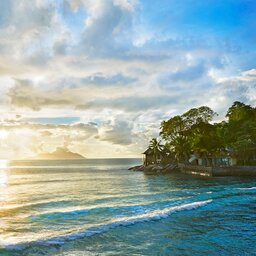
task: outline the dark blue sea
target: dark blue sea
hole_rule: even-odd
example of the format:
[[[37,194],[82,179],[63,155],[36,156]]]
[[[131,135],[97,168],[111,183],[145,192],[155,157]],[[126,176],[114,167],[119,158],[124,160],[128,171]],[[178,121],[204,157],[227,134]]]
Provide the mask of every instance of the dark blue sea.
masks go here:
[[[125,255],[221,255],[256,255],[256,178],[228,178],[201,177],[178,174],[172,174],[155,176],[127,170],[129,167],[141,163],[140,159],[99,159],[97,160],[49,161],[21,161],[11,162],[1,161],[0,166],[0,255]]]

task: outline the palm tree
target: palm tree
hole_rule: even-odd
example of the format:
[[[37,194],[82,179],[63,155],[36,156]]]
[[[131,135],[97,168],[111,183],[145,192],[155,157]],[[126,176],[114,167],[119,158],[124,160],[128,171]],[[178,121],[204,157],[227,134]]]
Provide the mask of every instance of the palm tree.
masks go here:
[[[160,155],[164,148],[164,145],[161,144],[161,141],[159,141],[155,138],[151,139],[151,140],[149,144],[149,147],[152,151],[153,153],[154,161],[156,164],[158,156]]]

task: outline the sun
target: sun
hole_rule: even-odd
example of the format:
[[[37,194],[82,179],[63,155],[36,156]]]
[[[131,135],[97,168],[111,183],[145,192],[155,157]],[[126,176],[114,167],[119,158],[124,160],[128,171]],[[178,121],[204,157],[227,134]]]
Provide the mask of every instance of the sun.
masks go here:
[[[9,133],[5,130],[1,129],[0,132],[0,139],[2,139],[2,140],[7,138],[8,134]]]

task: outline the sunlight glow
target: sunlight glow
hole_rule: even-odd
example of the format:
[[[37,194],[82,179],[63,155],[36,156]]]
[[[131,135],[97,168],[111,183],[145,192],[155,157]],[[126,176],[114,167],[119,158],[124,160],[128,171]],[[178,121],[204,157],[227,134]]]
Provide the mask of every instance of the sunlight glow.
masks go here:
[[[6,160],[0,160],[0,185],[3,185],[7,183],[8,179],[8,175],[7,171],[8,165],[8,161]]]
[[[5,130],[1,129],[0,132],[0,139],[6,139],[8,135],[8,132]]]

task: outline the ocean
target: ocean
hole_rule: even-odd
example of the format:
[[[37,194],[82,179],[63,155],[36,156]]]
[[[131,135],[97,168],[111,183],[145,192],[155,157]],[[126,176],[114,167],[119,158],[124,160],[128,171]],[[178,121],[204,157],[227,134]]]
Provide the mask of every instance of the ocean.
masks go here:
[[[0,166],[0,255],[78,255],[214,255],[256,255],[256,178],[244,178],[220,177],[222,178],[192,176],[175,173],[166,175],[146,175],[140,172],[129,171],[128,168],[141,163],[141,159],[85,159],[87,160],[45,161],[23,161],[9,162],[1,161]]]

